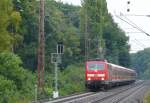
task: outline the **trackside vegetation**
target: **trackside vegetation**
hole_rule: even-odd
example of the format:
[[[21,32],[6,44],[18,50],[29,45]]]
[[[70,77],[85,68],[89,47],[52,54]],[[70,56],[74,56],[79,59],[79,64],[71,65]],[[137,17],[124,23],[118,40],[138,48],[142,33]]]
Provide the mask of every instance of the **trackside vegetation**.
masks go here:
[[[150,103],[150,92],[148,92],[148,93],[145,97],[144,103]]]
[[[29,101],[33,96],[34,87],[33,87],[35,80],[34,74],[33,74],[29,71],[25,69],[24,70],[22,66],[22,62],[21,60],[18,56],[8,52],[9,53],[0,53],[0,103],[18,103],[16,102],[20,103],[24,101]]]
[[[84,78],[85,78],[83,74],[85,73],[84,66],[85,65],[71,65],[67,67],[64,71],[60,73],[60,78],[59,76],[60,80],[59,83],[60,94],[63,96],[73,94],[79,92],[85,91],[84,83],[85,85]]]
[[[148,49],[145,49],[136,53],[132,54],[131,55],[131,61],[132,63],[131,64],[132,68],[135,68],[138,74],[138,77],[139,79],[148,80],[150,79],[150,48],[146,48]],[[145,99],[144,103],[150,103],[150,90],[146,96],[145,95]]]
[[[132,62],[131,65],[132,63],[131,67],[136,69],[137,72],[140,79],[149,79],[150,77],[150,48],[146,48],[148,49],[145,49],[136,53],[132,54],[131,55],[131,60]]]
[[[75,65],[70,65],[62,71],[59,68],[58,79],[59,77],[58,82],[58,87],[60,96],[64,96],[69,95],[76,93],[85,91],[84,80],[85,76],[84,78],[85,69],[84,71],[84,65],[74,64]],[[48,72],[44,75],[46,75],[45,78],[45,86],[44,90],[45,88],[46,93],[45,95],[51,98],[52,98],[53,88],[54,90],[54,74],[49,74]]]
[[[63,42],[64,46],[64,53],[62,58],[62,62],[59,66],[58,84],[59,84],[58,88],[61,96],[69,95],[78,92],[82,92],[85,90],[84,81],[85,77],[84,76],[85,67],[84,69],[85,56],[84,58],[85,50],[85,33],[87,32],[89,44],[89,58],[92,59],[99,57],[104,57],[110,62],[127,67],[134,67],[138,66],[138,63],[142,61],[142,65],[146,65],[143,69],[137,68],[140,74],[145,76],[145,78],[149,78],[150,71],[148,67],[149,67],[150,59],[144,59],[150,56],[149,55],[150,49],[138,53],[130,55],[129,52],[130,47],[128,43],[128,38],[125,34],[114,21],[110,13],[108,13],[106,0],[82,0],[82,6],[77,6],[66,4],[61,3],[63,2],[57,2],[54,0],[45,0],[45,78],[44,93],[40,98],[47,98],[52,97],[52,93],[54,89],[54,65],[50,62],[51,55],[49,54],[56,52],[56,46],[57,42]],[[0,0],[0,103],[28,103],[32,100],[34,100],[35,94],[35,85],[37,82],[37,50],[38,46],[39,8],[39,0]],[[98,49],[102,48],[101,53]],[[130,64],[132,59],[132,65]],[[87,28],[87,31],[84,29]]]

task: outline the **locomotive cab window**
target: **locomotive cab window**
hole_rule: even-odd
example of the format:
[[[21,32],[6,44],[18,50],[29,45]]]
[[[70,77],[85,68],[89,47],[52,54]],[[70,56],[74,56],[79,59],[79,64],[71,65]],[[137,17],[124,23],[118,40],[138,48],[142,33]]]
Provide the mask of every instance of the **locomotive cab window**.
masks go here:
[[[88,64],[88,70],[104,70],[104,64]]]

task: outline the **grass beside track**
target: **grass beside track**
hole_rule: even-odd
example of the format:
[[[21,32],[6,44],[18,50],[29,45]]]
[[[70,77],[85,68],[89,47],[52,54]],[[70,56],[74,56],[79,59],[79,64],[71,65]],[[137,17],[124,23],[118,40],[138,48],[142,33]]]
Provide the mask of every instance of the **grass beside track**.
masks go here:
[[[144,99],[144,103],[150,103],[150,89],[149,91],[145,97]]]

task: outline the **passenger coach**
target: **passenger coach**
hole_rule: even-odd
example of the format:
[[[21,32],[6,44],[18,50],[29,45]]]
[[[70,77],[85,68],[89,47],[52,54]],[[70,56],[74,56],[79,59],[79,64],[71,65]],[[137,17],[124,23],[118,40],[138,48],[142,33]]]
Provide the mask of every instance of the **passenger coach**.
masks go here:
[[[92,89],[104,88],[105,89],[109,88],[113,86],[123,85],[124,84],[128,84],[134,82],[135,82],[136,78],[136,74],[135,70],[130,69],[120,66],[110,63],[106,62],[108,61],[102,61],[96,60],[94,61],[88,61],[87,60],[86,65],[85,69],[86,68],[85,72],[86,82],[85,84],[87,88]]]

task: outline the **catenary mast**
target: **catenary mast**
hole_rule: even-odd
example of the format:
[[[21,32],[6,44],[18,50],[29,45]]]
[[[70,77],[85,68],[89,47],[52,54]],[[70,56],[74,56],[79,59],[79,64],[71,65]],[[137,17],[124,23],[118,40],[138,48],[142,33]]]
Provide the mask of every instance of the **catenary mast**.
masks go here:
[[[44,59],[45,57],[44,56],[45,52],[44,54],[45,49],[44,51],[45,44],[44,29],[44,0],[40,0],[39,15],[39,36],[38,51],[38,88],[43,88],[44,82],[44,70],[45,66]]]

